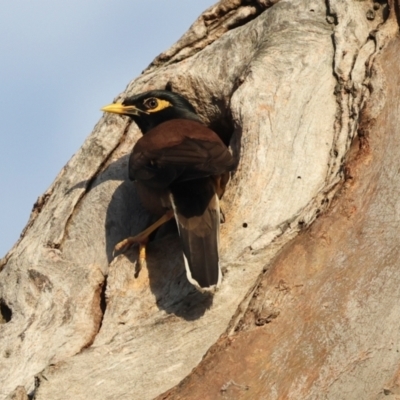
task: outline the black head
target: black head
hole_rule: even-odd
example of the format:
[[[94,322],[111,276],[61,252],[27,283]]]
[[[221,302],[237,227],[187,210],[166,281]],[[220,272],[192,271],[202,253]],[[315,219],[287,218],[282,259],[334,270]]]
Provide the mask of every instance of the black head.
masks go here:
[[[182,96],[176,93],[162,90],[153,90],[126,98],[122,103],[115,103],[102,108],[102,111],[120,114],[128,116],[134,120],[144,134],[156,126],[163,122],[174,119],[188,119],[201,122],[190,102]]]

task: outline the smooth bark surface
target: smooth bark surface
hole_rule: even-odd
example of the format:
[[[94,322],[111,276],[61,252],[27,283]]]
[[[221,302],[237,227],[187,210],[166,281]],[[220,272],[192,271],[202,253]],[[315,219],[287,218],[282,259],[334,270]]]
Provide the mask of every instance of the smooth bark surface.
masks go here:
[[[130,83],[121,97],[146,90],[168,88],[184,94],[194,105],[205,122],[230,142],[232,152],[240,161],[221,204],[226,218],[221,230],[221,261],[224,273],[222,287],[213,295],[199,293],[187,281],[177,233],[165,230],[148,246],[148,268],[135,271],[136,248],[113,259],[112,249],[118,241],[145,228],[148,218],[127,175],[127,155],[140,134],[137,127],[122,116],[104,115],[78,153],[66,165],[47,192],[38,201],[21,239],[0,264],[0,304],[4,322],[0,327],[0,399],[24,399],[24,391],[34,394],[36,399],[95,399],[208,398],[290,398],[373,399],[397,394],[399,355],[399,302],[398,175],[400,90],[397,3],[311,0],[278,2],[225,0],[205,12],[175,46],[155,60],[139,78]]]

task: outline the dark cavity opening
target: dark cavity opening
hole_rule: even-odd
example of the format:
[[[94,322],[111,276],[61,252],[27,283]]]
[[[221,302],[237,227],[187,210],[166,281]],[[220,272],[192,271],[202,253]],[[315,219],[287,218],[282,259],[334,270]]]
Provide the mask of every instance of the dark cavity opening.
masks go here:
[[[12,311],[8,306],[4,300],[5,299],[0,299],[0,312],[2,319],[5,323],[7,323],[11,320],[12,316]]]
[[[106,293],[107,285],[107,280],[108,276],[105,276],[105,279],[102,286],[100,296],[100,308],[102,312],[103,318],[106,311],[107,305]],[[101,324],[100,325],[101,327]]]

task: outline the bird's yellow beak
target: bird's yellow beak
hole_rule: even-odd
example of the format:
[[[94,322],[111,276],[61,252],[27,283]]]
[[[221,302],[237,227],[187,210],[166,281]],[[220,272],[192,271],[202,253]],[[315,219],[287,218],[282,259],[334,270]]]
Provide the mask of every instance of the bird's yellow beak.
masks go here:
[[[139,114],[141,110],[138,109],[134,106],[124,106],[123,104],[119,103],[114,103],[101,108],[101,111],[125,115],[139,115]]]

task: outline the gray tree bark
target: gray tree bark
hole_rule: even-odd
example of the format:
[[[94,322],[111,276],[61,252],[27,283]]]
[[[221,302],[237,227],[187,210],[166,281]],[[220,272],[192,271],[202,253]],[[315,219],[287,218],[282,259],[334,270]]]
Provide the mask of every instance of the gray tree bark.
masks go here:
[[[361,399],[400,398],[400,276],[399,270],[400,186],[398,159],[400,152],[400,74],[399,3],[394,1],[312,0],[224,0],[207,10],[172,48],[157,58],[119,97],[153,89],[169,88],[186,96],[193,103],[202,119],[222,136],[230,138],[231,150],[240,161],[221,204],[227,219],[221,230],[221,258],[224,280],[214,297],[197,291],[187,282],[177,234],[162,235],[148,246],[148,269],[135,272],[136,249],[114,259],[111,251],[118,241],[143,229],[148,218],[127,175],[127,156],[140,134],[136,126],[121,116],[104,115],[83,145],[36,204],[22,237],[0,264],[0,399],[27,399],[27,393],[37,399],[217,399]]]

